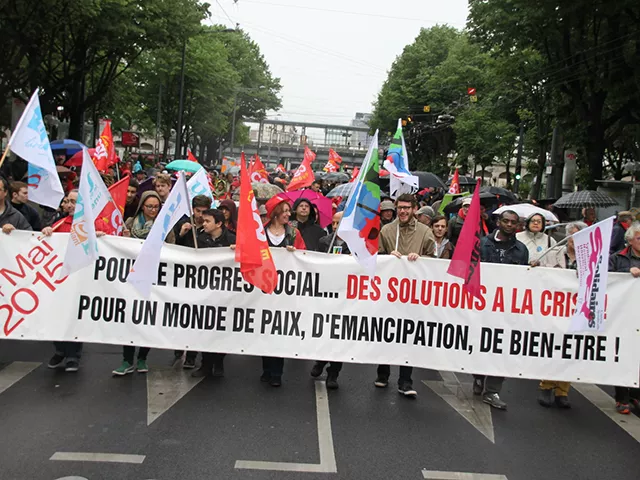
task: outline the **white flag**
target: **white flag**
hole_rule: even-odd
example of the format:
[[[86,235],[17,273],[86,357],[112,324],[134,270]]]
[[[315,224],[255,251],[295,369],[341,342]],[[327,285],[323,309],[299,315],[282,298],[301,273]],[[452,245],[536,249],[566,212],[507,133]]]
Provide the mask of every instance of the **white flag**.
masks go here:
[[[83,148],[83,160],[77,199],[68,243],[63,266],[63,276],[79,270],[93,263],[98,257],[98,249],[95,222],[102,210],[112,199],[110,194],[91,158],[86,148]]]
[[[184,215],[191,216],[191,211],[187,184],[183,173],[179,172],[177,181],[157,217],[142,247],[128,276],[127,281],[135,287],[144,298],[149,298],[152,284],[157,277],[157,273],[160,261],[161,248],[165,239],[179,219]]]
[[[43,119],[38,96],[38,88],[32,96],[14,130],[8,144],[8,148],[29,163],[28,193],[30,201],[57,209],[63,197],[64,193],[57,171]]]
[[[207,178],[206,170],[202,167],[191,177],[187,183],[190,203],[194,197],[200,195],[204,195],[208,197],[214,202],[213,195],[209,186],[208,176]]]
[[[387,158],[384,162],[384,166],[390,175],[390,196],[395,199],[402,194],[407,193],[413,193],[417,191],[419,186],[419,178],[411,174],[408,168],[408,155],[402,129],[402,120],[399,118],[397,130],[389,146]]]
[[[608,278],[608,272],[609,254],[613,224],[615,217],[611,217],[578,232],[573,235],[579,282],[579,287],[575,312],[571,320],[570,332],[586,331],[595,332],[604,330],[605,305],[606,289]]]

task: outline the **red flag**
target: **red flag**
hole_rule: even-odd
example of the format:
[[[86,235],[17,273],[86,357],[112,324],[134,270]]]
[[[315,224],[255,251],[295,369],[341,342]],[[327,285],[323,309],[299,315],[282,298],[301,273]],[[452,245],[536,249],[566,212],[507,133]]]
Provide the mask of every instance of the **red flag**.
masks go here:
[[[479,196],[481,181],[479,178],[478,180],[469,210],[465,218],[463,226],[451,261],[448,269],[448,273],[454,276],[464,279],[464,289],[471,293],[474,297],[481,298],[480,261],[480,237],[481,233],[480,218],[480,201]]]
[[[349,182],[350,183],[354,182],[358,177],[360,170],[360,168],[358,167],[354,167],[351,178]]]
[[[240,265],[240,270],[245,281],[267,293],[273,293],[277,282],[277,273],[260,217],[247,167],[244,153],[241,155],[241,180],[236,242],[235,259]]]
[[[284,173],[286,173],[286,170],[282,164],[277,164],[279,165],[275,168],[275,172]]]
[[[123,215],[126,203],[129,181],[129,177],[127,176],[111,186],[108,190],[111,195],[113,201],[108,202],[97,218],[103,222],[103,231],[109,235],[121,235],[123,230],[124,221],[123,220]]]
[[[454,175],[451,181],[450,187],[448,193],[453,194],[458,194],[460,193],[459,174],[457,167],[454,174]]]
[[[286,191],[291,191],[310,186],[316,178],[312,170],[311,164],[316,156],[306,145],[305,147],[304,160],[300,166],[296,171]]]
[[[104,173],[107,169],[118,162],[114,147],[111,126],[111,120],[105,120],[105,125],[96,145],[95,152],[92,160],[99,172]]]
[[[269,180],[267,172],[259,156],[260,155],[256,155],[254,161],[251,166],[250,171],[250,176],[251,182],[265,183],[269,183]]]
[[[191,148],[187,148],[187,160],[198,163],[198,161],[196,157],[195,157],[190,149]]]
[[[328,161],[324,168],[324,171],[331,172],[337,172],[340,168],[342,161],[342,157],[334,150],[330,148],[329,152]]]

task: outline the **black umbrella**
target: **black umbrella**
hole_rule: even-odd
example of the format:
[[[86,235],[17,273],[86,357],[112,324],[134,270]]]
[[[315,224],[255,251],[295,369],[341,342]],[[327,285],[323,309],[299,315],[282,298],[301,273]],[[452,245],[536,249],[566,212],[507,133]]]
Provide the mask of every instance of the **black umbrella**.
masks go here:
[[[328,173],[323,171],[317,171],[315,172],[314,173],[315,179],[320,180],[324,180]]]
[[[483,205],[486,207],[491,207],[497,204],[513,204],[515,200],[509,197],[501,197],[495,194],[488,192],[480,192],[479,196],[481,205]],[[472,196],[462,196],[457,198],[446,206],[444,210],[445,214],[452,214],[456,213],[461,208],[463,200],[466,198],[472,198]]]
[[[459,184],[462,185],[476,185],[477,181],[477,179],[473,177],[460,175],[459,178]],[[451,181],[453,177],[450,177],[446,183],[447,187],[451,185]]]
[[[497,196],[506,197],[510,198],[514,200],[517,198],[514,193],[506,189],[501,187],[491,186],[481,187],[481,193],[483,192],[490,193]]]
[[[600,207],[605,207],[620,206],[618,202],[609,196],[601,192],[589,190],[583,190],[564,195],[556,202],[553,205],[558,208],[576,208],[591,207],[595,208]]]
[[[419,180],[419,189],[421,190],[425,188],[439,188],[446,189],[444,182],[436,175],[432,173],[428,172],[414,171],[416,172],[412,172],[412,175],[417,176]]]
[[[348,174],[340,172],[331,172],[333,173],[328,173],[323,179],[324,181],[329,182],[348,182],[351,178]]]

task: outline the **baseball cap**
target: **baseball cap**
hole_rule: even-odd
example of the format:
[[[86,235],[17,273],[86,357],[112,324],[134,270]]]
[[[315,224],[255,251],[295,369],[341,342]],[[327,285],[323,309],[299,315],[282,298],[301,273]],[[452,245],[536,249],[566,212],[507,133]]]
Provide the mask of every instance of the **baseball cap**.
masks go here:
[[[462,202],[462,206],[471,205],[472,201],[472,199],[468,197],[465,197]]]
[[[396,210],[395,206],[393,202],[389,200],[386,200],[380,203],[380,212],[387,210],[391,210],[395,212]]]

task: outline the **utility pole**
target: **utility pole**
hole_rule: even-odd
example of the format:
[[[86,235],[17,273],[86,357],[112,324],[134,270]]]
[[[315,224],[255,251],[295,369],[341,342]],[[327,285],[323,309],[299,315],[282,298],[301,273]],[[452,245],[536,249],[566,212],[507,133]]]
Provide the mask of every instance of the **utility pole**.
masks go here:
[[[558,128],[556,125],[553,129],[552,138],[551,150],[550,154],[551,174],[547,176],[546,195],[547,198],[555,198],[555,174],[557,174],[556,164],[556,160],[558,149]]]
[[[524,123],[522,120],[520,123],[518,148],[515,167],[514,178],[513,192],[518,194],[521,175],[522,160],[524,141]]]
[[[174,159],[179,159],[181,150],[183,113],[184,103],[184,93],[185,73],[186,51],[187,44],[186,39],[183,44],[180,80],[179,97],[178,122],[176,133],[176,141]]]
[[[234,102],[232,120],[231,144],[231,150],[233,154],[233,150],[235,143],[235,136],[236,122],[237,100],[237,90],[234,96]]]
[[[162,97],[162,83],[160,83],[159,87],[157,111],[156,134],[154,148],[154,156],[157,162],[158,159],[159,145],[159,139],[161,127],[161,119]]]

